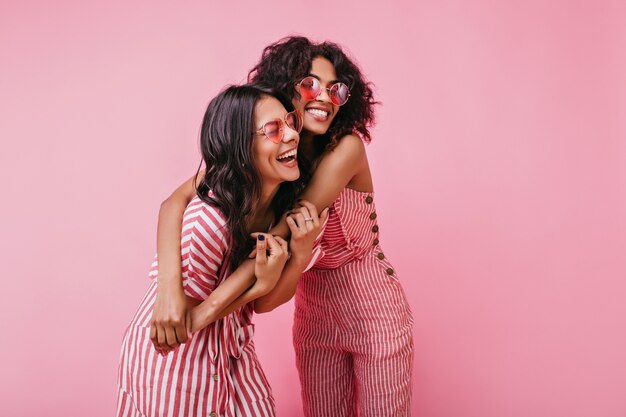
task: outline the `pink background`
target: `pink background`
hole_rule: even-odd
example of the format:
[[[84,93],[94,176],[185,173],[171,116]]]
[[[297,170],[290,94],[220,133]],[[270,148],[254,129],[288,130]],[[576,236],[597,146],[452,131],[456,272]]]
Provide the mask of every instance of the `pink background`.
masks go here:
[[[362,1],[318,2],[239,1],[169,2],[2,1],[0,8],[0,169],[3,197],[0,217],[2,269],[0,284],[1,367],[0,414],[4,416],[111,416],[115,407],[117,362],[122,334],[146,288],[148,267],[155,249],[156,219],[160,202],[197,168],[197,132],[206,103],[226,84],[242,82],[264,46],[292,32],[340,42],[352,53],[376,87],[377,97],[384,102],[368,153],[374,175],[383,247],[398,269],[415,316],[415,376],[413,415],[427,417],[623,417],[626,413],[626,32],[626,9],[621,1],[430,1],[379,2],[367,7]],[[273,387],[280,416],[300,414],[299,390],[290,338],[292,305],[257,319],[257,349]]]

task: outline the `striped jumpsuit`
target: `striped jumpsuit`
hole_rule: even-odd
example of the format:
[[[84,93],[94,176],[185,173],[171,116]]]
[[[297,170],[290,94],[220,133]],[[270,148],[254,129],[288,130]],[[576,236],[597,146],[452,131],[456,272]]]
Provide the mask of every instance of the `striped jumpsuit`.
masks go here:
[[[372,194],[344,188],[331,207],[325,230],[321,240],[322,255],[312,269],[303,274],[296,292],[293,337],[306,417],[389,416],[399,417],[410,415],[413,344],[412,339],[412,315],[394,269],[381,249]]]
[[[270,387],[257,359],[252,339],[254,327],[251,321],[253,311],[251,303],[197,332],[175,351],[163,357],[157,353],[150,339],[150,321],[156,293],[158,266],[155,259],[149,274],[153,280],[126,332],[123,343],[119,367],[117,417],[201,416],[205,417],[274,416],[274,401]],[[181,244],[183,287],[187,295],[199,300],[205,299],[229,274],[226,260],[229,238],[224,232],[225,221],[220,211],[196,198],[191,201],[184,214]]]

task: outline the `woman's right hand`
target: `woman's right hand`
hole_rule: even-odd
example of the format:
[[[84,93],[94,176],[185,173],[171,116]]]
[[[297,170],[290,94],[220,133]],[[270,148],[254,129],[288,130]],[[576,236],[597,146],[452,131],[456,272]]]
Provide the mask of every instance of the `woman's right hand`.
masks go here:
[[[162,288],[157,287],[157,293],[153,309],[150,328],[150,338],[156,350],[161,354],[166,354],[175,349],[181,344],[186,342],[191,331],[191,324],[190,311],[188,307],[186,296],[181,286],[171,287],[166,286]]]
[[[272,290],[276,284],[288,259],[289,255],[288,243],[282,238],[278,236],[273,236],[269,234],[257,234],[256,248],[255,275],[257,279],[256,285],[261,285],[264,291],[268,292]],[[269,250],[269,256],[267,253]]]

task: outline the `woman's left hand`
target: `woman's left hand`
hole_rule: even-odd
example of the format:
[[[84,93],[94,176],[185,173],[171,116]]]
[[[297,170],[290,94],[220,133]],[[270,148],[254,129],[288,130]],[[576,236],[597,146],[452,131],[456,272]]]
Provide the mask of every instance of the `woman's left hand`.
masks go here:
[[[304,264],[308,263],[312,255],[312,250],[316,239],[320,233],[325,222],[328,216],[328,208],[324,209],[319,216],[315,205],[305,200],[298,200],[300,206],[292,209],[287,215],[286,220],[291,232],[291,238],[289,244],[292,260]]]

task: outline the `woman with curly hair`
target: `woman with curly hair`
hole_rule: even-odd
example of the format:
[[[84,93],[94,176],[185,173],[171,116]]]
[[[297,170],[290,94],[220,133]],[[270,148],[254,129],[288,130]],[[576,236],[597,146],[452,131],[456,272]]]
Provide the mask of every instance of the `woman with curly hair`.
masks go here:
[[[294,342],[306,416],[406,416],[410,414],[413,345],[412,338],[413,319],[404,293],[392,265],[381,248],[374,204],[373,184],[364,145],[371,140],[369,129],[375,120],[373,91],[355,63],[335,44],[330,42],[314,43],[304,37],[287,37],[265,48],[260,61],[249,73],[249,81],[270,85],[287,95],[303,114],[304,125],[298,150],[298,161],[307,186],[300,198],[309,200],[292,209],[292,215],[308,225],[314,209],[330,208],[328,219],[320,244],[323,253],[312,268],[298,279],[280,279],[272,295],[255,300],[255,311],[268,311],[287,301],[295,294]],[[163,203],[160,216],[159,253],[169,257],[166,274],[172,282],[179,282],[177,241],[180,234],[181,209],[194,194],[190,179]],[[186,326],[185,308],[177,301],[176,290],[172,289],[159,300],[153,315],[153,325],[173,329]],[[283,220],[273,229],[273,233],[286,236],[290,233]],[[185,339],[159,345],[164,349],[174,348]]]

